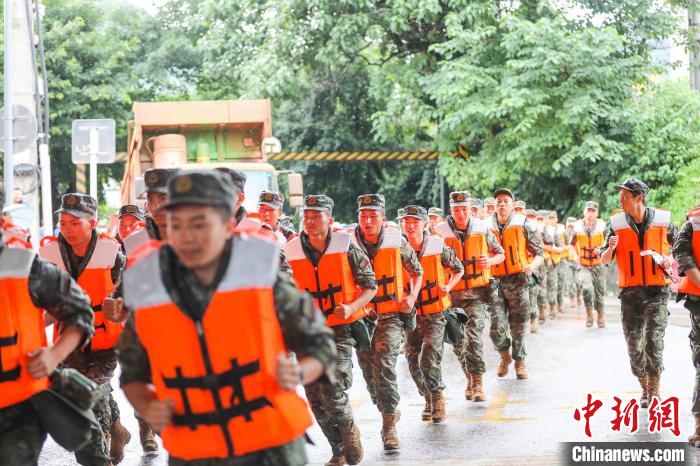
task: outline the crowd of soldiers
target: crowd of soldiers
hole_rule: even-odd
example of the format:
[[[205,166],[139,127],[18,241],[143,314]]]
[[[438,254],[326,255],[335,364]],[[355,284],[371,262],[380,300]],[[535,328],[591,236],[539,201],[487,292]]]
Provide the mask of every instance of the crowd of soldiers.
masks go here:
[[[449,215],[438,208],[409,205],[399,210],[396,223],[388,219],[382,194],[363,194],[357,198],[357,226],[344,227],[333,222],[334,201],[324,194],[304,197],[300,234],[282,214],[284,199],[278,192],[262,191],[256,216],[243,209],[245,174],[231,169],[183,173],[176,169],[151,169],[145,173],[146,206],[123,205],[115,238],[97,231],[97,203],[91,196],[75,193],[62,196],[58,237],[43,238],[38,254],[7,222],[3,228],[0,263],[0,459],[9,466],[36,464],[47,434],[73,453],[79,465],[101,466],[121,463],[131,435],[123,425],[109,384],[119,363],[121,387],[135,410],[143,452],[157,452],[159,434],[171,465],[305,465],[306,432],[314,416],[333,451],[327,465],[359,464],[363,457],[362,438],[349,401],[354,351],[372,401],[382,418],[381,441],[386,452],[399,450],[397,360],[403,353],[418,392],[426,399],[420,418],[438,424],[447,417],[441,366],[445,342],[451,346],[465,374],[465,400],[486,401],[483,332],[488,323],[490,339],[501,357],[496,374],[506,378],[512,363],[516,379],[527,379],[525,335],[566,311],[565,297],[571,308],[585,305],[587,327],[605,327],[605,266],[616,258],[624,330],[632,371],[642,386],[641,406],[659,394],[671,262],[674,256],[683,277],[678,294],[691,312],[693,358],[698,373],[693,403],[697,429],[689,442],[700,446],[700,209],[693,210],[679,232],[673,226],[669,212],[644,205],[649,187],[634,178],[617,185],[621,210],[606,224],[595,201],[586,202],[582,217],[559,223],[556,212],[529,209],[505,187],[481,202],[465,190],[449,193]],[[54,323],[53,345],[47,345],[44,327]],[[297,394],[303,385],[306,401]]]

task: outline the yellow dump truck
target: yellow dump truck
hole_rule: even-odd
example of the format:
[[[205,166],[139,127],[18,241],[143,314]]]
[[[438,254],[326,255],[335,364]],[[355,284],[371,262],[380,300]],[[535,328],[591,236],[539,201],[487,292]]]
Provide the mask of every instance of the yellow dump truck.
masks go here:
[[[280,176],[286,176],[290,207],[298,207],[302,204],[303,190],[301,175],[290,171],[277,171],[274,166],[267,162],[267,155],[281,150],[280,144],[272,135],[271,105],[269,100],[230,100],[226,101],[140,102],[133,104],[134,120],[128,123],[127,163],[121,189],[121,202],[142,205],[145,191],[143,175],[148,168],[179,167],[184,170],[205,170],[223,166],[243,171],[247,175],[245,207],[250,212],[256,212],[259,193],[263,190],[279,191]]]

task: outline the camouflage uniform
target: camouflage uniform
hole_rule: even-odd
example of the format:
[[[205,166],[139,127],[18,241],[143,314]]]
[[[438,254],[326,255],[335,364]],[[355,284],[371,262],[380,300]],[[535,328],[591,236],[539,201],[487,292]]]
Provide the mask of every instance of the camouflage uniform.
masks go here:
[[[412,331],[406,331],[406,342],[404,348],[409,370],[421,396],[425,396],[433,392],[443,391],[445,387],[442,380],[441,362],[443,355],[443,345],[446,322],[445,312],[423,315],[418,312],[416,329]],[[441,265],[453,274],[458,274],[464,271],[463,265],[457,257],[455,251],[444,245],[441,255]],[[424,233],[423,245],[427,238],[427,233]],[[458,354],[458,348],[455,344],[455,353]]]
[[[533,271],[532,277],[529,282],[530,317],[530,321],[533,321],[538,318],[538,312],[539,314],[539,320],[541,323],[545,323],[546,295],[546,280],[547,276],[545,266],[544,264]],[[542,234],[536,223],[532,223],[537,235],[542,239]]]
[[[292,271],[287,260],[283,249],[280,249],[279,256],[279,270],[284,273],[291,277]],[[241,222],[241,221],[247,214],[246,209],[241,205],[239,209],[235,215],[235,219],[237,224]]]
[[[684,276],[686,271],[693,268],[697,269],[698,265],[695,260],[692,242],[693,234],[692,225],[690,221],[686,221],[679,231],[673,246],[673,255],[678,264],[678,271],[681,276]],[[691,330],[689,336],[693,363],[696,371],[693,397],[692,412],[694,416],[700,416],[700,312],[694,311],[690,311],[691,325]],[[686,296],[686,299],[695,299],[695,305],[700,301],[700,297],[693,297],[691,298]]]
[[[561,263],[555,264],[552,258],[548,259],[546,265],[547,281],[547,301],[550,306],[550,311],[558,306],[559,282]],[[544,228],[542,238],[545,245],[560,247],[562,246],[560,237],[556,233],[556,227],[548,225]]]
[[[454,345],[453,350],[459,361],[465,375],[472,373],[485,373],[482,338],[483,330],[489,319],[489,305],[492,301],[493,290],[490,284],[485,286],[454,291],[450,293],[453,305],[463,309],[467,315],[467,321],[465,325],[465,338],[461,347]],[[490,255],[503,254],[503,249],[494,235],[489,231],[486,236],[487,247]],[[453,219],[450,215],[447,221],[455,236],[462,242],[467,240],[467,231],[457,229]],[[505,323],[499,327],[499,329],[506,329]],[[497,313],[496,316],[504,316],[504,313]],[[502,338],[499,334],[498,338]]]
[[[74,325],[84,333],[84,339],[80,347],[89,341],[94,332],[93,314],[88,297],[69,275],[48,262],[36,257],[33,261],[28,279],[29,294],[34,305],[45,310],[65,327]],[[28,400],[5,408],[0,408],[0,463],[7,466],[15,466],[36,465],[47,434],[33,403],[48,394],[40,393]],[[4,244],[0,244],[0,255],[5,248]]]
[[[181,168],[153,168],[144,171],[144,182],[146,189],[145,194],[150,193],[156,193],[167,194],[167,184],[169,179],[180,174]],[[150,238],[161,242],[163,239],[160,229],[150,213],[146,211],[144,221],[146,230]]]
[[[341,325],[330,328],[334,332],[337,355],[337,364],[335,374],[335,384],[331,384],[326,380],[317,381],[304,387],[307,397],[318,423],[331,446],[333,455],[343,455],[343,449],[339,424],[345,422],[353,421],[353,416],[347,392],[352,385],[352,349],[357,344],[352,335],[350,325]],[[351,244],[347,253],[350,268],[356,285],[362,289],[377,289],[376,279],[368,258],[356,245]],[[315,249],[310,243],[307,233],[302,232],[300,236],[301,245],[308,260],[313,264],[319,264],[323,254]],[[330,243],[333,232],[329,232],[326,246]]]
[[[111,394],[112,389],[110,383],[117,365],[117,358],[115,349],[93,351],[89,350],[72,352],[64,361],[63,366],[74,368],[94,382],[100,385],[99,396],[92,410],[102,428],[102,432],[95,431],[93,439],[80,449],[74,451],[78,464],[89,465],[109,464],[109,446],[105,436],[109,435],[114,421],[119,417],[118,407]],[[58,239],[59,247],[66,270],[76,281],[89,262],[98,239],[97,233],[93,231],[90,244],[84,257],[78,257],[60,233]],[[121,277],[125,262],[125,256],[119,251],[111,275],[112,282],[119,288],[121,283]]]
[[[361,368],[372,400],[377,406],[380,412],[386,414],[394,414],[399,402],[399,394],[395,368],[404,334],[404,322],[398,312],[380,314],[370,348],[357,351],[358,363]],[[423,271],[415,252],[403,236],[401,240],[400,253],[403,267],[410,277],[422,276]],[[372,261],[378,252],[383,239],[384,231],[380,234],[379,241],[376,245],[366,242],[358,225],[355,231],[357,243],[360,247]]]
[[[604,311],[604,302],[606,290],[606,274],[607,267],[602,264],[596,265],[589,267],[578,264],[578,281],[583,297],[585,307],[587,310],[594,309],[599,312]],[[571,241],[571,245],[575,246],[577,242],[577,238],[575,234]],[[586,225],[584,220],[583,224],[586,231],[590,234],[590,228]],[[610,235],[610,231],[606,230],[606,237]]]
[[[619,297],[621,301],[622,321],[623,330],[627,344],[632,373],[639,378],[645,375],[660,375],[663,370],[663,359],[664,337],[669,314],[667,303],[669,292],[668,286],[634,286],[620,289]],[[653,221],[652,209],[647,206],[644,221],[638,234],[642,237]],[[677,229],[670,224],[667,237],[669,244],[674,244]],[[607,235],[605,244],[601,249],[601,256],[609,246],[609,237],[615,234],[609,224],[609,231]],[[627,213],[627,222],[636,230],[637,226]]]
[[[309,295],[298,291],[289,277],[285,274],[279,273],[273,288],[275,308],[287,347],[301,357],[312,356],[321,362],[325,369],[324,378],[331,383],[335,382],[335,362],[336,352],[331,331],[326,327],[324,318],[315,308]],[[169,295],[178,308],[192,318],[201,318],[228,266],[231,245],[235,238],[228,241],[218,268],[214,284],[210,287],[204,286],[191,271],[181,264],[170,246],[166,245],[159,250],[162,279]],[[207,466],[302,465],[307,463],[304,436],[283,445],[235,457],[206,459],[190,461],[169,457],[170,466],[190,465]],[[128,319],[117,346],[119,359],[122,369],[120,380],[122,386],[132,383],[151,383],[151,371],[148,355],[136,332],[132,313]]]
[[[499,289],[503,302],[503,307],[495,306],[496,311],[500,314],[497,319],[499,328],[494,329],[494,321],[492,317],[492,328],[491,326],[492,340],[495,334],[500,338],[493,342],[499,352],[511,348],[512,358],[516,361],[524,360],[526,356],[524,337],[530,313],[529,288],[530,277],[522,271],[511,275],[498,276]],[[539,235],[527,219],[522,227],[526,243],[526,247],[530,255],[543,257],[542,241]],[[511,336],[504,338],[500,336],[505,334],[505,325],[506,315],[508,322]],[[494,222],[498,224],[496,214],[494,214]],[[499,228],[503,227],[499,223]]]

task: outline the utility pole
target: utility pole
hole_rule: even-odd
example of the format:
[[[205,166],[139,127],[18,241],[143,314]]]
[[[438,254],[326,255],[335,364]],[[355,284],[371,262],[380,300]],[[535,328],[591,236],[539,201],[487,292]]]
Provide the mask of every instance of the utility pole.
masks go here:
[[[6,110],[3,116],[5,133],[9,136],[6,141],[4,156],[4,184],[7,207],[13,203],[13,192],[16,187],[23,191],[23,204],[27,205],[29,227],[33,241],[38,241],[39,210],[37,206],[39,199],[37,161],[38,163],[37,142],[34,137],[29,148],[14,152],[13,125],[17,117],[14,113],[15,106],[22,106],[29,110],[32,117],[36,120],[37,106],[37,76],[34,58],[34,41],[32,0],[4,0],[4,106]],[[21,164],[23,169],[15,176],[15,169]]]
[[[700,12],[688,9],[688,34],[689,42],[688,46],[689,54],[689,80],[691,89],[697,90],[700,89]]]

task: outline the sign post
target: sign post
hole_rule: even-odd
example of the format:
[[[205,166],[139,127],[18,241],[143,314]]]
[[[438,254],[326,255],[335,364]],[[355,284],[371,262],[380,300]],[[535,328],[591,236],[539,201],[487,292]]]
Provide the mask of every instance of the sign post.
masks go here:
[[[72,124],[72,162],[75,164],[89,164],[90,182],[90,195],[97,200],[97,164],[114,163],[116,155],[115,126],[115,121],[111,119],[88,119],[86,120],[74,120]]]

